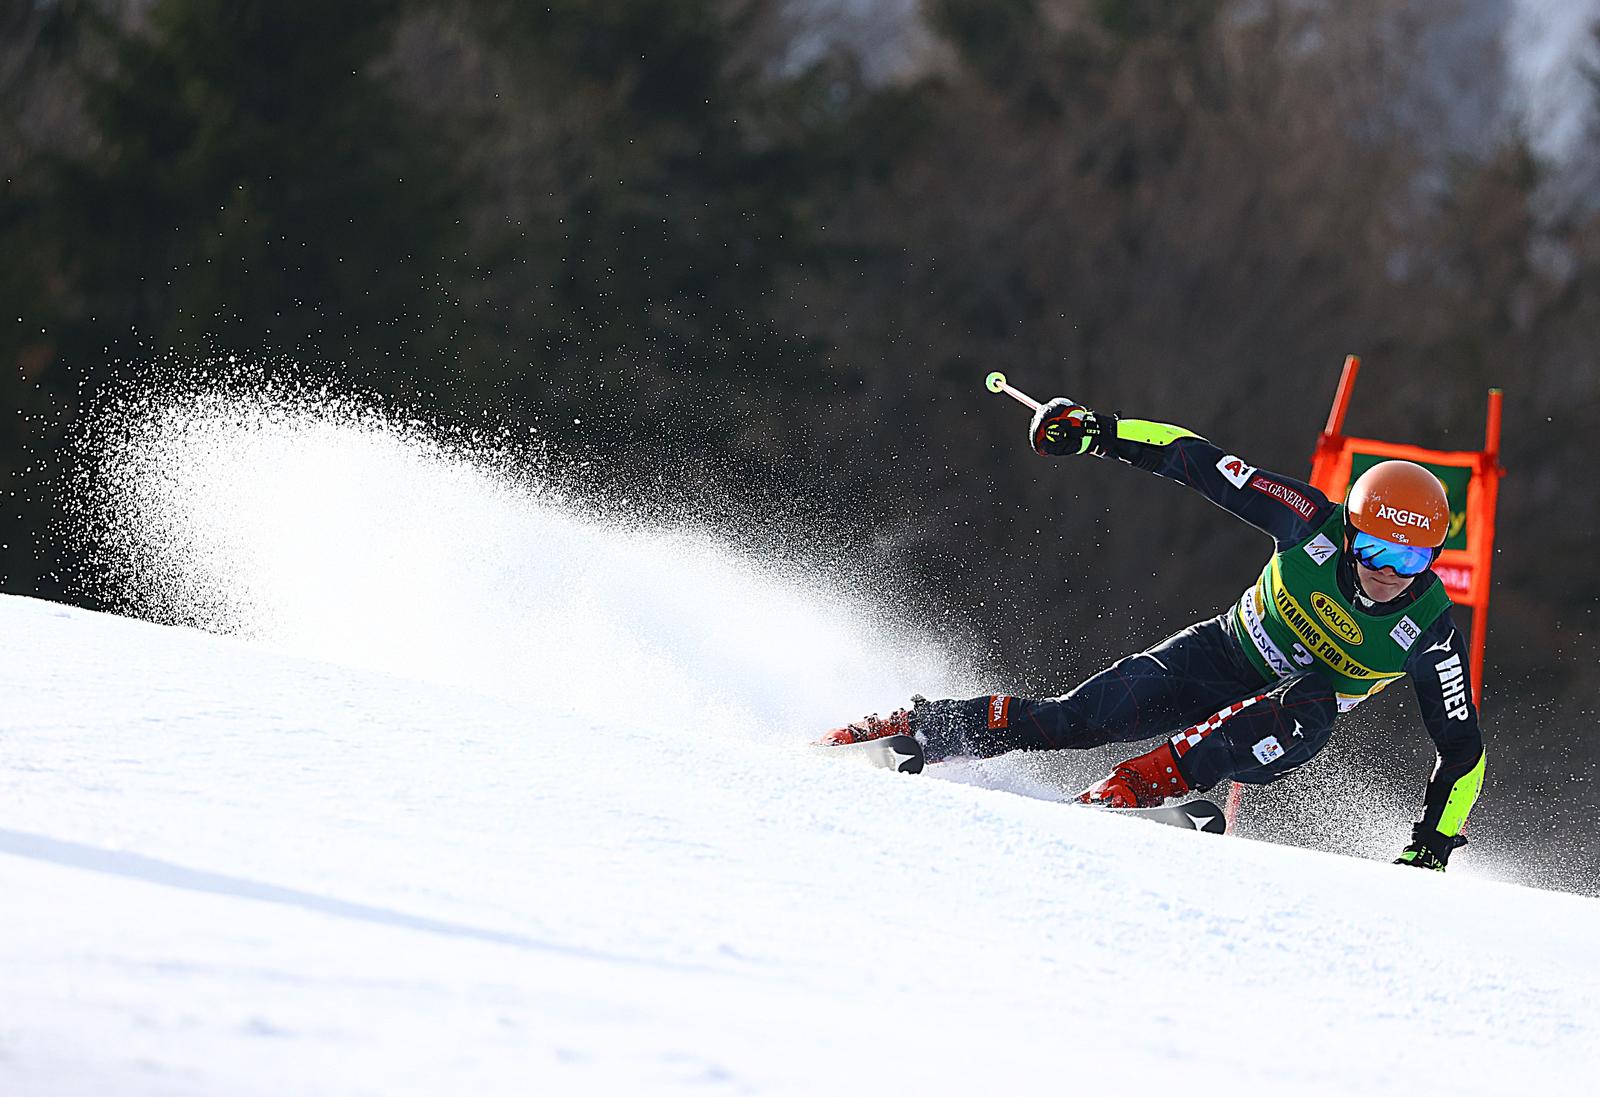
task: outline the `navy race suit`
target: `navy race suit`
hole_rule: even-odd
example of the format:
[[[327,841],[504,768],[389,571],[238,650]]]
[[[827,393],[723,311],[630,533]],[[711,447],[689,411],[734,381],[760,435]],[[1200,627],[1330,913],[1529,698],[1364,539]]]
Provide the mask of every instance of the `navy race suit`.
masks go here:
[[[1339,709],[1333,684],[1315,670],[1276,674],[1248,655],[1236,614],[1230,611],[1182,630],[1148,650],[1119,660],[1063,696],[1043,700],[999,695],[960,701],[920,702],[914,721],[931,761],[954,755],[990,756],[1017,749],[1082,748],[1170,735],[1181,773],[1192,788],[1204,791],[1226,778],[1262,785],[1287,775],[1311,759],[1328,743]],[[1302,481],[1256,468],[1184,429],[1125,420],[1092,451],[1180,482],[1274,538],[1277,553],[1306,543],[1344,508]],[[1412,681],[1425,727],[1436,747],[1439,760],[1426,790],[1423,823],[1446,834],[1458,834],[1481,783],[1484,749],[1477,711],[1472,701],[1465,641],[1446,608],[1409,645],[1402,668]],[[1422,573],[1396,600],[1379,605],[1366,598],[1357,584],[1354,560],[1341,548],[1337,580],[1341,594],[1358,611],[1382,618],[1400,612],[1441,582],[1432,571]]]

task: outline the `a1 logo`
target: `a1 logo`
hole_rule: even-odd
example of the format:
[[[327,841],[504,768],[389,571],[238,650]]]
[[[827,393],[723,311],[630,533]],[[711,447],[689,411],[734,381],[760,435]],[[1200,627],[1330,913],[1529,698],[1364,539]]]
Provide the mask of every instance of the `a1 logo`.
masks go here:
[[[1235,488],[1243,489],[1250,476],[1256,472],[1256,468],[1245,463],[1241,458],[1230,454],[1221,458],[1216,466],[1221,473]]]

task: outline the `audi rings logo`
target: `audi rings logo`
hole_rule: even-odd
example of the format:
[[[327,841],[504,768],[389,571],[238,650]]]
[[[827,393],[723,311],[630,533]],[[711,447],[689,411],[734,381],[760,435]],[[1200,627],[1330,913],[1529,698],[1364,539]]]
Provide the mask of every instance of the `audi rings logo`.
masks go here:
[[[1363,643],[1363,634],[1360,628],[1340,606],[1325,593],[1316,592],[1311,599],[1313,607],[1320,618],[1340,637],[1349,643],[1357,645]]]

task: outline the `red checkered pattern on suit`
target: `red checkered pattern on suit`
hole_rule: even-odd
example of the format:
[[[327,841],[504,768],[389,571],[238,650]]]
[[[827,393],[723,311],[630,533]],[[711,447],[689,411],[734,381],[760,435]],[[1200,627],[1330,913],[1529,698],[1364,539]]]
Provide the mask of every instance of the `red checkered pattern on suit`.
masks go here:
[[[1265,694],[1250,697],[1230,705],[1200,723],[1180,732],[1172,738],[1171,742],[1177,757],[1181,758],[1191,749],[1198,745],[1211,733],[1232,717],[1263,698]]]

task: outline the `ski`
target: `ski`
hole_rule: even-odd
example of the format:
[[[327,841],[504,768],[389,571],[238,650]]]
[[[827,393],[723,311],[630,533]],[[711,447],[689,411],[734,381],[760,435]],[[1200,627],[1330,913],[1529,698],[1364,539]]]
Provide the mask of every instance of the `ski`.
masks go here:
[[[1146,808],[1118,808],[1089,805],[1114,814],[1140,818],[1182,828],[1211,833],[1227,833],[1226,817],[1222,809],[1211,801],[1201,798],[1177,804]]]
[[[921,744],[913,736],[900,734],[857,743],[824,747],[829,753],[839,753],[867,764],[903,773],[920,773],[926,764]],[[1226,818],[1221,808],[1203,797],[1177,804],[1146,808],[1116,808],[1087,804],[1101,810],[1191,830],[1212,833],[1226,833]]]
[[[831,753],[840,753],[869,764],[903,773],[918,773],[922,771],[925,761],[921,745],[913,736],[900,734],[858,743],[828,746],[824,748]]]

